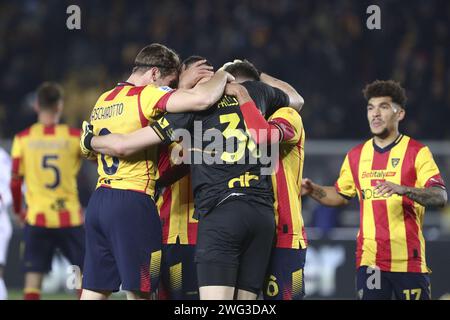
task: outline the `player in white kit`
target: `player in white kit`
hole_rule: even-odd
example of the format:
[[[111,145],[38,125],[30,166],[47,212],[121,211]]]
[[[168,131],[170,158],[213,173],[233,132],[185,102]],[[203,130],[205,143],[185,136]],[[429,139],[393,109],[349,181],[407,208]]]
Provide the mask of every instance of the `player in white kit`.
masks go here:
[[[12,232],[12,228],[10,219],[7,208],[11,205],[12,200],[9,187],[11,175],[10,171],[11,165],[11,160],[8,153],[1,148],[0,149],[0,300],[7,300],[7,291],[3,277],[4,267],[6,263],[7,253],[9,242]]]

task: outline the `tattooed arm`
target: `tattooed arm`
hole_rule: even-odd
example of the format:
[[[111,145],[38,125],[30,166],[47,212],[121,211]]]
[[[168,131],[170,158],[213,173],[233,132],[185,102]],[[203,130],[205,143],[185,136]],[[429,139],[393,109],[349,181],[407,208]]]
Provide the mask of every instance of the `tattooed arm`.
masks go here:
[[[405,196],[418,203],[426,207],[444,207],[447,202],[447,192],[443,189],[438,187],[422,188],[424,189],[407,187],[407,192],[406,190]]]
[[[349,201],[343,196],[336,191],[335,187],[331,186],[321,186],[312,182],[310,179],[303,179],[302,184],[302,195],[308,195],[317,201],[321,204],[326,206],[330,206],[334,207],[346,205]]]
[[[393,194],[403,195],[425,207],[443,207],[447,202],[447,193],[445,189],[439,187],[419,188],[408,187],[395,184],[391,182],[386,181],[378,184],[375,190],[379,195],[386,196],[390,196]]]

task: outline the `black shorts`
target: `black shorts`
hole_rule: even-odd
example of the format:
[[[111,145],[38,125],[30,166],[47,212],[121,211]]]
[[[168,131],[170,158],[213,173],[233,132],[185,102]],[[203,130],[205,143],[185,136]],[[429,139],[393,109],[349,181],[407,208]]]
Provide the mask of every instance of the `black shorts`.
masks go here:
[[[201,218],[199,222],[197,244],[195,260],[197,264],[197,271],[199,287],[206,286],[229,286],[255,293],[259,293],[263,285],[273,245],[275,227],[275,223],[273,207],[256,202],[245,196],[233,196]]]
[[[52,261],[56,249],[59,249],[71,264],[77,266],[82,270],[85,251],[85,244],[84,240],[85,234],[84,226],[60,228],[48,228],[32,226],[26,223],[24,230],[24,246],[23,267],[25,272],[31,272],[46,273],[51,271]]]

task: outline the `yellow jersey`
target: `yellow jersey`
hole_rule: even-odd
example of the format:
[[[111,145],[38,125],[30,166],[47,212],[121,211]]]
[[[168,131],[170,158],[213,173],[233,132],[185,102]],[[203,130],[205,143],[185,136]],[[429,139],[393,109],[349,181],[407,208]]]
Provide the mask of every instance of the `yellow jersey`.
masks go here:
[[[80,130],[71,128],[63,124],[52,126],[47,126],[37,123],[16,135],[14,139],[11,154],[13,161],[13,177],[23,177],[26,188],[25,197],[27,205],[26,220],[29,225],[51,228],[73,227],[83,224],[83,218],[79,201],[76,177],[80,168],[81,153],[79,149]],[[19,193],[12,196],[21,201],[20,185],[19,184]]]
[[[277,229],[276,233],[277,237],[276,247],[281,248],[299,249],[307,247],[307,240],[302,215],[301,188],[304,159],[304,153],[305,133],[301,116],[292,108],[284,107],[276,111],[269,119],[269,123],[273,124],[279,128],[282,134],[279,146],[279,154],[278,167],[276,172],[272,177],[272,181],[275,199],[274,205]]]
[[[386,181],[405,186],[420,188],[435,186],[446,188],[436,164],[428,147],[409,137],[401,135],[391,145],[384,148],[377,147],[372,138],[349,151],[343,163],[339,177],[335,185],[337,192],[348,198],[358,196],[360,205],[360,225],[357,241],[356,266],[378,266],[382,271],[428,273],[425,255],[425,242],[422,231],[425,208],[407,197],[395,194],[389,197],[377,195],[374,190],[378,182]]]
[[[163,244],[176,244],[178,239],[179,244],[186,245],[184,244],[196,245],[198,221],[193,218],[194,212],[194,200],[190,173],[164,189],[157,202],[157,205],[161,220],[163,235]],[[169,171],[174,168],[170,155],[173,149],[177,144],[173,143],[169,146],[160,146],[160,156],[158,166],[159,175],[162,177],[166,174],[171,174]]]
[[[94,135],[105,135],[111,133],[119,133],[123,134],[130,133],[148,125],[152,122],[155,117],[165,112],[165,106],[169,97],[174,91],[167,87],[156,87],[152,85],[144,86],[135,86],[129,83],[119,83],[115,88],[101,95],[96,104],[91,114],[90,123],[94,126]],[[104,187],[141,192],[153,196],[155,183],[157,176],[157,148],[153,147],[136,153],[128,157],[120,158],[99,154],[97,158],[99,177],[97,187]]]

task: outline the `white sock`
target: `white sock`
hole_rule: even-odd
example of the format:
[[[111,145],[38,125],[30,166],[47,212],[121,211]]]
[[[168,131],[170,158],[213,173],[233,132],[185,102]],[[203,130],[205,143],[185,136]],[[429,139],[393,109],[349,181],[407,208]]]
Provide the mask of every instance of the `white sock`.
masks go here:
[[[8,296],[7,291],[7,289],[4,282],[3,278],[0,278],[0,300],[7,300]]]

